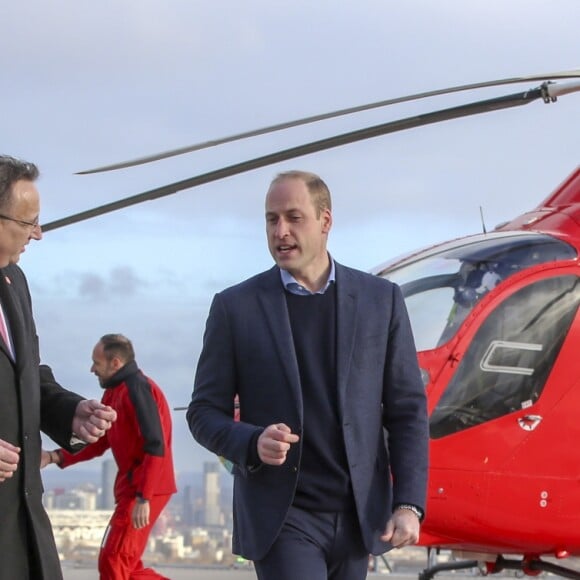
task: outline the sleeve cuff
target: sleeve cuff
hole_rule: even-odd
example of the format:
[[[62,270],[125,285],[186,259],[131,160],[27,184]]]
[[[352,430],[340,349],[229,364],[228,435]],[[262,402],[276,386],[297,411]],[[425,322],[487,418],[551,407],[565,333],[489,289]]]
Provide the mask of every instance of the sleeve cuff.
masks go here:
[[[259,467],[262,463],[259,457],[257,447],[257,443],[258,439],[261,434],[261,431],[256,431],[252,436],[249,443],[248,454],[247,465],[250,469]]]

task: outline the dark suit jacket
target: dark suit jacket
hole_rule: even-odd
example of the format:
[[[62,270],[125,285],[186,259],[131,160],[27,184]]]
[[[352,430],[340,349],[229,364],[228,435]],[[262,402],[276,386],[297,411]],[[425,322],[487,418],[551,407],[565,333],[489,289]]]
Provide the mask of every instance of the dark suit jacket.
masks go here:
[[[4,341],[0,337],[0,438],[21,448],[18,470],[12,478],[0,483],[0,545],[2,549],[2,562],[0,566],[0,580],[12,580],[25,577],[22,572],[28,558],[26,547],[20,534],[24,531],[23,518],[27,521],[30,536],[28,552],[36,552],[41,569],[31,576],[39,579],[54,580],[62,577],[50,523],[42,504],[42,483],[40,473],[41,429],[62,446],[69,447],[74,412],[78,403],[82,398],[64,389],[57,384],[49,367],[39,364],[39,350],[28,288],[24,274],[16,265],[0,269],[0,297],[10,327],[17,361],[12,360]]]
[[[278,267],[274,268],[216,295],[211,306],[187,418],[193,436],[201,445],[235,463],[234,506],[234,551],[252,560],[261,559],[277,536],[292,502],[300,465],[301,443],[292,446],[284,466],[261,465],[256,469],[247,468],[249,446],[256,433],[272,423],[284,422],[296,433],[301,434],[303,414],[300,379],[284,292]],[[407,314],[400,290],[388,281],[336,264],[337,318],[337,391],[347,457],[357,511],[365,544],[370,553],[382,553],[390,547],[379,540],[395,503],[411,503],[424,509],[426,490],[428,443],[426,400]],[[240,403],[240,422],[233,422],[233,401],[238,394]],[[388,432],[388,449],[385,445],[384,427]]]

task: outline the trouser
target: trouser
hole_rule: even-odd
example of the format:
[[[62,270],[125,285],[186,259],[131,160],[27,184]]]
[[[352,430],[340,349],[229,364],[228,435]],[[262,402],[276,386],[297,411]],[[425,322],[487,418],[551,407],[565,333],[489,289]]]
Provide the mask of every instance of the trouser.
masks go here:
[[[101,580],[131,580],[135,579],[144,580],[170,580],[149,568],[144,568],[141,558],[146,547],[150,532],[161,512],[170,499],[171,495],[163,495],[150,498],[150,511],[149,524],[145,527],[138,529],[134,528],[131,519],[135,498],[121,498],[116,505],[102,542],[98,565]]]
[[[367,577],[368,563],[368,553],[363,543],[357,516],[354,511],[331,513],[306,511],[292,505],[281,531],[274,543],[264,558],[254,562],[258,580],[363,580]]]

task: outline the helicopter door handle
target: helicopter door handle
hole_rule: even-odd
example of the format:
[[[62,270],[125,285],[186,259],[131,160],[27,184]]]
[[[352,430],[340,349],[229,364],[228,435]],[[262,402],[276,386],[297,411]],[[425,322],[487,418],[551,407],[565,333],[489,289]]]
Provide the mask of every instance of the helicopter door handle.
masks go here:
[[[525,415],[522,417],[518,418],[518,423],[521,428],[526,431],[533,431],[539,424],[542,421],[543,417],[539,415]]]

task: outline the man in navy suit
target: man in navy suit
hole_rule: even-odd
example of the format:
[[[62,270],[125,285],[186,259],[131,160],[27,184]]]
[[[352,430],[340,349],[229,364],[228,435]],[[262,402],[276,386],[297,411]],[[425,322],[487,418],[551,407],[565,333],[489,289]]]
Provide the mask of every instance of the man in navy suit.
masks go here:
[[[187,418],[192,434],[202,446],[234,463],[234,552],[254,561],[259,580],[356,580],[366,578],[369,553],[377,554],[417,542],[425,507],[428,448],[428,426],[425,396],[406,308],[399,287],[385,280],[338,264],[327,253],[327,238],[332,225],[330,190],[318,175],[292,170],[278,175],[271,184],[266,197],[266,226],[269,249],[277,266],[216,295],[210,310]],[[239,399],[239,421],[234,420],[234,397]]]

